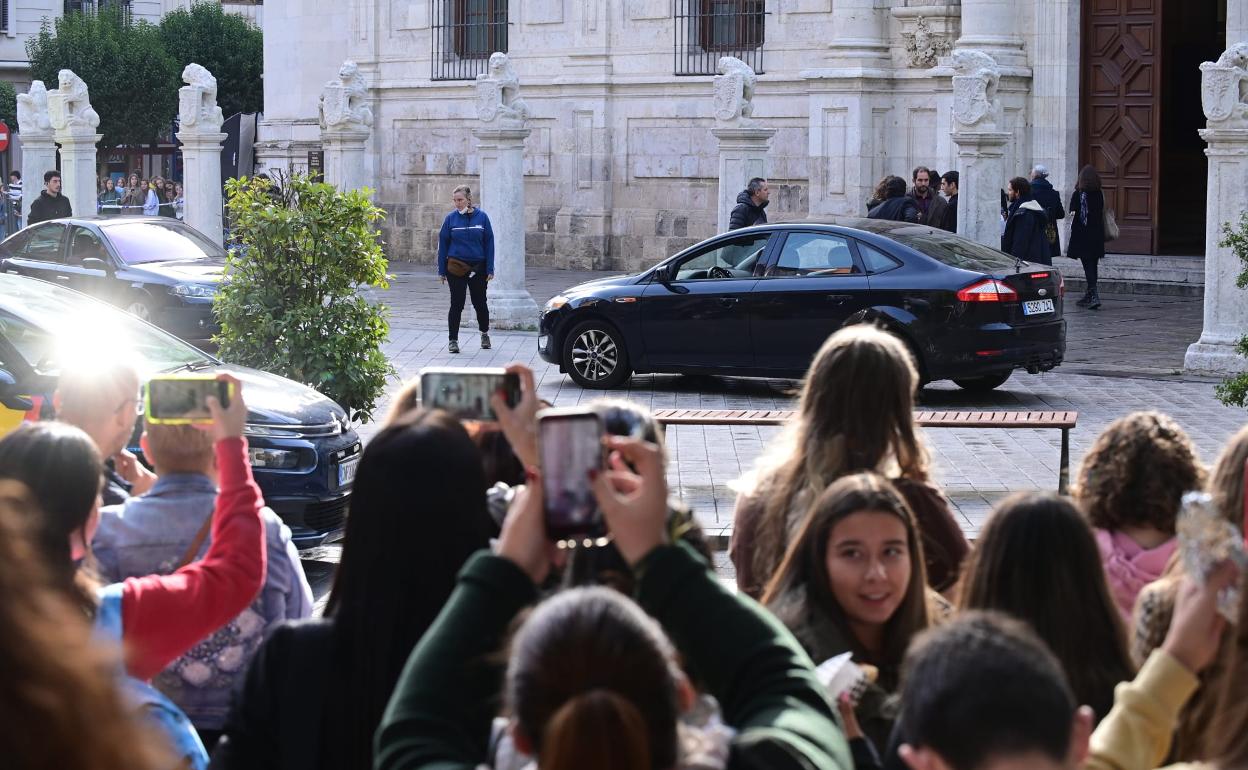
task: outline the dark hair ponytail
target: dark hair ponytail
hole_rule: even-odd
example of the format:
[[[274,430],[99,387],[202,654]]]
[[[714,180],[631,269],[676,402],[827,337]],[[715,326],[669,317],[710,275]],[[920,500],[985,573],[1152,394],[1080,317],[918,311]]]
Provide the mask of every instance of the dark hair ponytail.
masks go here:
[[[580,770],[584,768],[595,768],[599,770],[651,770],[650,740],[644,718],[634,703],[618,693],[607,689],[592,689],[579,694],[564,703],[555,713],[545,727],[541,763],[542,770]]]
[[[675,767],[678,757],[676,724],[679,714],[675,652],[657,624],[632,602],[611,589],[595,587],[566,590],[541,604],[524,622],[513,641],[507,675],[506,700],[519,732],[529,740],[543,770],[569,770],[573,768],[610,768],[614,770],[645,770]]]

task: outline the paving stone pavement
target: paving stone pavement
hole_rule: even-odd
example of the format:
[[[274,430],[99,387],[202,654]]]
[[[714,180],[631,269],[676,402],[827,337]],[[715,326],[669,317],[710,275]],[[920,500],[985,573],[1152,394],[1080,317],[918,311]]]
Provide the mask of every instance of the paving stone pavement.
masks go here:
[[[1072,474],[1101,429],[1115,418],[1134,410],[1153,409],[1169,413],[1192,435],[1205,462],[1212,462],[1224,441],[1248,420],[1247,412],[1222,406],[1214,396],[1214,380],[1181,375],[1185,347],[1201,334],[1202,301],[1193,298],[1124,295],[1105,297],[1102,311],[1086,311],[1067,301],[1068,351],[1065,365],[1037,376],[1018,372],[999,390],[987,395],[969,395],[950,383],[929,384],[921,394],[921,405],[929,408],[1077,410],[1080,426],[1071,433]],[[400,263],[390,267],[395,276],[388,290],[370,290],[370,295],[391,307],[392,336],[384,349],[404,381],[430,365],[497,366],[518,360],[535,369],[541,396],[565,407],[606,395],[627,397],[651,408],[791,408],[794,381],[664,375],[637,376],[616,392],[585,391],[537,356],[535,332],[492,331],[493,350],[480,351],[471,307],[464,314],[460,356],[446,353],[445,315],[449,296],[429,266]],[[974,537],[994,504],[1013,491],[1057,488],[1060,431],[940,429],[925,431],[938,479],[955,504],[964,530]],[[669,478],[675,492],[690,504],[709,535],[729,536],[734,499],[732,484],[753,463],[779,428],[680,426],[668,430],[671,459]],[[527,286],[539,305],[570,285],[615,273],[529,269]],[[401,385],[397,378],[388,388],[387,401]],[[377,428],[368,424],[360,431],[367,439]]]

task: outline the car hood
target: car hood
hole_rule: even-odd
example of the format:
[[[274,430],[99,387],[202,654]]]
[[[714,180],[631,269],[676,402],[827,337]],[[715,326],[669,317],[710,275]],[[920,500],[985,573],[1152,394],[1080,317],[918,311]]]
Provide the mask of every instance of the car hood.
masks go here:
[[[592,292],[596,288],[607,286],[628,285],[636,282],[636,281],[643,273],[634,273],[624,275],[610,276],[589,281],[573,286],[560,293],[569,296]]]
[[[128,266],[129,271],[158,276],[175,281],[200,284],[218,284],[222,281],[225,264],[224,260],[210,259],[201,260],[184,260],[164,262],[152,262]]]
[[[248,424],[284,426],[317,426],[335,423],[341,426],[349,426],[346,412],[335,402],[311,388],[280,376],[247,367],[230,364],[222,364],[196,371],[202,374],[229,373],[243,382],[243,395],[248,407]]]

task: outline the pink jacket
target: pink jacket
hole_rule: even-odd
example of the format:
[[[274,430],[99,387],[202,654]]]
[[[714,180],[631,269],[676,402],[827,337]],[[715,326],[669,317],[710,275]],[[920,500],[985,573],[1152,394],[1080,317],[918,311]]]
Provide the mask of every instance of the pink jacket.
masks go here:
[[[1146,550],[1122,532],[1096,529],[1095,535],[1111,593],[1125,620],[1130,623],[1136,598],[1141,589],[1147,584],[1159,578],[1177,546],[1177,539],[1173,537],[1155,548]]]

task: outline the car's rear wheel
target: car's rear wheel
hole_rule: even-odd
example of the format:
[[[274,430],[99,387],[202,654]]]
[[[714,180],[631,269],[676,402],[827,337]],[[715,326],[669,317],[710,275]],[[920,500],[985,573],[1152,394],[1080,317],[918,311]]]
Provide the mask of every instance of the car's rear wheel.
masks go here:
[[[627,352],[623,338],[618,331],[605,322],[593,320],[585,322],[572,329],[565,339],[562,356],[562,365],[571,378],[581,387],[594,389],[609,389],[621,385],[631,374]]]
[[[1003,384],[1011,377],[1012,371],[1002,373],[971,378],[954,379],[953,381],[961,388],[970,392],[974,392],[978,393],[991,391]]]

